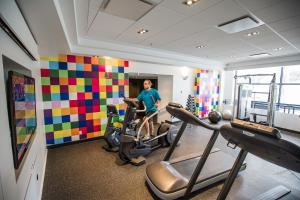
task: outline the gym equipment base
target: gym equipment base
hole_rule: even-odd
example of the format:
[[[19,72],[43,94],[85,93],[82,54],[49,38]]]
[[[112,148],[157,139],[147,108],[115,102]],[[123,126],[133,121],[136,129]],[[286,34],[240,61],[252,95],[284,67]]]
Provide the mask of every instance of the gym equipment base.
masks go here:
[[[175,160],[167,161],[163,161],[155,163],[148,165],[146,172],[146,180],[149,186],[152,190],[159,198],[164,199],[176,199],[184,196],[188,183],[192,175],[193,171],[199,160],[202,156],[195,156],[180,158]],[[223,152],[218,149],[214,149],[210,154],[205,164],[203,169],[197,179],[196,183],[193,187],[192,192],[199,190],[219,181],[225,180],[229,173],[235,160],[232,156],[227,154]],[[244,163],[240,170],[244,170],[246,167],[246,163]]]
[[[114,147],[110,148],[108,145],[104,145],[102,148],[109,152],[118,152],[119,151],[119,147]]]

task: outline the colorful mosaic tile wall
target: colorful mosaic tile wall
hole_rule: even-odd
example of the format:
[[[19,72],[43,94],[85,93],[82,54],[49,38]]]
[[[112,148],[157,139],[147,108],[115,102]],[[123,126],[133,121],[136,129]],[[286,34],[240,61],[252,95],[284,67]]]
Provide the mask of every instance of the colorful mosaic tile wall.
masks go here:
[[[194,91],[196,106],[196,112],[195,114],[200,118],[204,118],[208,117],[208,113],[212,110],[217,110],[219,109],[220,87],[220,73],[217,71],[205,70],[197,69],[196,68],[195,73]]]
[[[98,57],[67,55],[60,55],[56,57],[41,57],[41,75],[44,110],[44,117],[47,145],[59,144],[101,136],[104,134],[107,122],[106,109],[106,104],[116,104],[121,118],[125,115],[125,106],[121,97],[128,96],[129,84],[128,74],[126,70],[128,66],[128,61]]]

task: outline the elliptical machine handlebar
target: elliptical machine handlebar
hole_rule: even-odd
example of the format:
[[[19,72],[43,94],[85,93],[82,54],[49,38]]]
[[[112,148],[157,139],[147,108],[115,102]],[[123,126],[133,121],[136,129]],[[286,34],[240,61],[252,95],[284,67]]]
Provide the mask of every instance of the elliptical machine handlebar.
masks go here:
[[[151,115],[145,119],[139,128],[137,135],[137,136],[136,140],[139,141],[140,139],[141,134],[142,130],[146,123],[147,122],[152,118],[158,114],[159,113],[165,110],[167,108],[165,107],[164,107],[160,109],[155,112]]]
[[[139,108],[139,106],[138,102],[140,102],[135,98],[126,98],[125,96],[123,101],[127,104],[127,105],[132,107],[135,108]],[[146,110],[146,108],[142,109],[144,110],[136,109],[135,112],[145,112]]]

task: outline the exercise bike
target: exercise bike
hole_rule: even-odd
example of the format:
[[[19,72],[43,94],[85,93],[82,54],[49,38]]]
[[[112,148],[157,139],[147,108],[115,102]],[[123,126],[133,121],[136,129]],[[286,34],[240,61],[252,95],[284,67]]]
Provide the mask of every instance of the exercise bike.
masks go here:
[[[120,138],[122,127],[123,126],[118,127],[114,126],[113,122],[113,118],[119,116],[117,109],[115,105],[110,104],[108,105],[107,106],[107,116],[108,118],[107,125],[104,136],[104,139],[106,143],[107,144],[102,147],[107,151],[112,152],[117,152],[119,149],[120,142]],[[120,120],[119,123],[121,123]]]
[[[152,118],[160,112],[163,110],[161,110],[156,112],[147,118],[141,125],[138,130],[138,126],[129,126],[133,119],[134,119],[137,112],[138,105],[138,101],[133,99],[125,98],[124,101],[127,105],[127,109],[126,111],[121,134],[119,152],[119,158],[123,161],[122,164],[129,163],[138,166],[144,164],[146,159],[144,157],[160,147],[165,147],[169,146],[175,138],[178,131],[175,126],[169,123],[165,122],[161,123],[156,133],[156,136],[148,140],[143,140],[142,135],[142,130],[147,121]],[[138,134],[132,134],[132,132],[136,133]]]

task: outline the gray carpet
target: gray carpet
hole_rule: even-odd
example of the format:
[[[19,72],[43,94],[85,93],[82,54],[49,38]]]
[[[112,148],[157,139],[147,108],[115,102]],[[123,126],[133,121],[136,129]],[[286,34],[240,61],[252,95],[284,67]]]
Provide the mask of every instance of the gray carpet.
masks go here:
[[[137,167],[130,165],[119,166],[115,163],[117,154],[107,152],[101,147],[105,144],[103,140],[88,142],[61,147],[53,149],[49,149],[42,200],[74,200],[127,199],[141,199],[145,200],[154,198],[145,185],[144,177],[146,165]],[[300,175],[264,161],[250,154],[247,158],[247,168],[236,180],[231,190],[227,199],[251,199],[269,189],[280,184],[284,185],[292,190],[292,194],[283,199],[300,199]],[[175,151],[174,156],[180,156],[203,150],[211,134],[211,133],[203,128],[195,127],[187,129],[185,133],[180,146]],[[223,184],[219,184],[215,186],[194,195],[191,199],[215,199],[220,191]],[[147,164],[161,160],[168,149],[159,149],[147,157]],[[215,146],[235,156],[238,155],[236,151],[226,147],[226,143],[220,135]],[[300,145],[300,137],[294,134],[284,134],[284,137]]]

